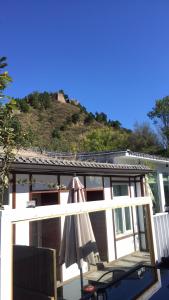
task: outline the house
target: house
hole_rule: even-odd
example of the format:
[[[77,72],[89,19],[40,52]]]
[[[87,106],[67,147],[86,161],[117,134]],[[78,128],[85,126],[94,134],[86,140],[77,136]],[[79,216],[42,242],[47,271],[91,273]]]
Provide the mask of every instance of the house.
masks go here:
[[[153,155],[142,153],[135,152],[128,150],[123,151],[109,151],[90,153],[79,153],[78,158],[83,161],[84,160],[91,160],[104,163],[104,162],[118,164],[134,165],[133,164],[140,166],[143,165],[149,166],[151,168],[152,172],[148,174],[149,185],[151,189],[152,193],[153,207],[154,215],[153,217],[154,221],[156,238],[158,257],[158,261],[160,261],[162,256],[163,257],[169,256],[169,236],[168,232],[169,218],[169,165],[169,158]]]
[[[14,163],[11,166],[11,179],[9,203],[5,205],[5,209],[20,209],[28,207],[32,200],[35,206],[41,206],[57,204],[67,204],[68,192],[67,188],[72,176],[76,173],[80,180],[85,187],[87,201],[91,201],[113,199],[117,197],[126,197],[126,202],[129,197],[137,197],[145,195],[144,186],[144,178],[145,174],[149,173],[150,169],[141,165],[102,163],[74,160],[68,160],[56,158],[28,152],[17,156]],[[108,253],[108,238],[106,232],[106,228],[108,219],[103,212],[99,213],[99,226],[95,217],[91,217],[98,246],[103,260],[112,260],[124,255],[138,247],[139,234],[133,231],[133,223],[132,214],[129,208],[124,209],[115,213],[115,219],[116,245],[115,250]],[[35,241],[35,228],[31,229],[31,225],[26,224],[25,226],[16,225],[14,240],[16,244],[23,244],[27,245],[39,243],[39,245],[44,245],[43,240]],[[59,237],[57,243],[59,243],[60,237],[60,225],[58,224],[55,234]],[[48,245],[53,246],[52,238],[44,239]],[[112,228],[111,240],[113,236],[113,218],[109,222]],[[122,246],[128,240],[127,247]],[[104,244],[104,248],[100,246]],[[48,226],[46,223],[46,230]]]
[[[149,236],[147,233],[144,204],[138,207],[140,201],[146,201],[145,175],[150,173],[150,168],[141,164],[134,165],[125,163],[121,164],[102,162],[96,162],[95,159],[86,160],[76,159],[64,154],[42,154],[29,151],[22,151],[16,155],[15,159],[10,166],[10,183],[8,200],[4,206],[4,212],[10,213],[16,211],[21,213],[26,211],[32,211],[30,207],[35,206],[35,216],[38,209],[46,207],[46,211],[53,207],[56,211],[58,206],[65,206],[65,212],[69,193],[68,186],[71,178],[76,174],[85,187],[86,199],[86,209],[90,203],[96,203],[96,207],[94,211],[89,214],[101,260],[110,262],[136,251],[150,251]],[[57,250],[57,267],[58,265],[58,256],[62,235],[65,218],[63,212],[60,218],[51,218],[35,221],[13,222],[13,243],[16,245],[22,245],[44,247],[52,248]],[[77,266],[73,265],[66,269],[64,265],[57,268],[57,280],[62,282],[79,274]],[[99,209],[97,212],[97,207],[99,202],[105,207],[109,207],[111,202],[116,204],[117,209]],[[87,263],[83,270],[88,271]],[[132,203],[136,203],[135,207]]]
[[[128,150],[123,151],[106,151],[102,152],[84,153],[79,153],[78,158],[82,160],[92,160],[98,162],[105,162],[117,164],[125,164],[144,165],[149,166],[153,172],[149,173],[149,182],[154,198],[154,212],[157,213],[166,211],[169,204],[169,158],[135,152]]]

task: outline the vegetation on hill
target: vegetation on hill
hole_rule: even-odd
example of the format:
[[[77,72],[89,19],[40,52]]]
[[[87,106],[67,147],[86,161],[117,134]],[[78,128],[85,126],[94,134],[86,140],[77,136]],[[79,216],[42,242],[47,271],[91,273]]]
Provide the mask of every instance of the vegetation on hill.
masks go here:
[[[76,101],[70,99],[68,95],[62,90],[58,91],[63,94],[66,101],[64,104],[57,101],[57,92],[53,93],[46,92],[34,92],[21,99],[17,98],[16,101],[17,106],[20,112],[16,115],[18,122],[16,120],[16,131],[21,125],[22,130],[27,131],[27,145],[31,147],[38,147],[41,149],[45,149],[57,151],[72,152],[92,151],[119,150],[128,148],[134,151],[141,151],[158,154],[162,149],[157,137],[148,124],[137,124],[133,131],[122,127],[120,121],[116,120],[109,120],[107,116],[104,112],[96,112],[95,114],[88,112],[86,108]]]
[[[167,96],[163,98],[155,101],[155,105],[152,109],[148,114],[151,120],[152,119],[154,123],[157,127],[160,133],[160,137],[165,150],[167,151],[165,152],[169,154],[169,96]]]
[[[0,145],[3,150],[3,158],[1,158],[0,181],[0,209],[2,209],[4,200],[4,194],[9,185],[9,173],[10,165],[15,156],[15,151],[19,146],[24,144],[24,139],[25,135],[22,131],[21,125],[19,121],[14,113],[15,109],[17,109],[16,102],[11,98],[6,96],[4,92],[5,89],[12,80],[7,71],[4,71],[4,69],[7,65],[6,57],[0,57],[0,114]],[[8,98],[8,101],[5,105],[4,103]]]

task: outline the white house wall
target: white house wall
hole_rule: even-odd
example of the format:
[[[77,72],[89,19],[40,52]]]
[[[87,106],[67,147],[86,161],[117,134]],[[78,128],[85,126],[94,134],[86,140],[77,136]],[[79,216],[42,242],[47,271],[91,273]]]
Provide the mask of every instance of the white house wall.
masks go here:
[[[134,240],[133,236],[130,236],[130,237],[122,239],[123,240],[116,241],[117,257],[118,258],[119,258],[126,255],[131,253],[135,251],[134,244]]]
[[[158,262],[160,262],[162,257],[168,257],[169,255],[169,229],[168,231],[169,225],[169,214],[167,213],[160,213],[153,216],[155,232],[156,242],[157,248]]]

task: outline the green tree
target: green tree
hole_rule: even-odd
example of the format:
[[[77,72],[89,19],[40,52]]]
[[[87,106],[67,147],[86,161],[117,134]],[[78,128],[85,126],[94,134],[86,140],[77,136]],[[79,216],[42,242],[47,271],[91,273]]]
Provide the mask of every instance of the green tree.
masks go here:
[[[148,114],[149,118],[153,120],[154,124],[156,124],[157,125],[159,129],[161,134],[161,138],[163,142],[165,148],[169,149],[169,96],[167,96],[161,99],[157,100],[156,99],[155,105],[152,109]]]
[[[100,122],[101,123],[107,124],[107,115],[106,114],[102,112],[100,113],[96,112],[95,117],[96,121]]]
[[[84,120],[84,124],[89,125],[94,122],[95,118],[94,114],[90,112],[91,113],[88,113]]]
[[[72,122],[73,124],[77,124],[80,120],[80,114],[78,113],[74,113],[71,117]]]
[[[49,93],[47,92],[43,92],[45,93],[42,93],[39,95],[40,101],[42,108],[47,109],[51,107],[51,97]]]
[[[23,99],[15,99],[18,109],[22,112],[26,113],[30,111],[30,105],[29,105],[26,97]]]
[[[121,128],[121,124],[118,120],[112,121],[114,120],[109,120],[108,123],[108,125],[115,129],[120,129]]]
[[[40,93],[36,91],[32,93],[27,96],[27,101],[33,108],[38,109],[41,107],[40,102]]]
[[[57,127],[53,129],[55,130],[52,131],[52,138],[57,139],[61,138],[60,137],[60,132]]]
[[[136,123],[133,131],[129,136],[128,141],[128,145],[130,150],[135,151],[149,153],[154,154],[158,154],[162,148],[162,147],[155,132],[152,130],[148,123],[144,123],[140,124]]]
[[[3,100],[7,98],[9,99],[9,97],[5,97],[3,93],[7,85],[11,82],[11,78],[8,74],[7,72],[3,72],[2,69],[7,66],[6,59],[7,58],[3,57],[1,58],[0,59],[0,91],[1,95],[0,114],[0,144],[3,150],[3,157],[1,161],[0,178],[0,206],[2,209],[3,205],[3,197],[5,189],[8,188],[9,182],[9,174],[10,164],[14,158],[15,156],[15,149],[18,147],[19,143],[18,137],[15,131],[18,125],[16,122],[15,115],[14,117],[14,112],[17,108],[15,100],[11,99],[10,100],[7,104],[3,105]]]
[[[12,80],[10,76],[9,76],[7,71],[3,71],[3,69],[7,66],[6,57],[0,57],[0,98],[4,97],[3,96],[3,91],[6,87]]]
[[[106,127],[102,128],[92,129],[86,136],[81,143],[83,146],[83,151],[102,151],[115,149],[116,150],[120,149],[119,150],[128,148],[128,134],[120,131],[121,130],[113,131],[111,128]]]

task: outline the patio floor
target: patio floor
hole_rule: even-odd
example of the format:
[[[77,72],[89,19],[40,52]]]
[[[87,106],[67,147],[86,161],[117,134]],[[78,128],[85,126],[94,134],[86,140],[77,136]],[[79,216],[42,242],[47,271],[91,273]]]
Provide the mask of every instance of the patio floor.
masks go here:
[[[140,265],[151,265],[149,252],[142,252],[138,251],[120,258],[110,263],[104,263],[104,270],[97,270],[95,266],[91,267],[90,271],[83,274],[84,284],[85,286],[89,283],[95,282],[103,275],[109,270],[115,269],[117,272],[113,274],[113,279],[117,279],[122,273],[119,273],[122,271],[123,273],[129,271],[136,267]],[[80,283],[79,276],[77,276],[70,280],[66,281],[58,286],[58,299],[62,299],[73,300],[81,298],[80,287]],[[131,281],[127,281],[127,287],[123,287],[122,284],[119,287],[121,291],[117,290],[118,283],[116,286],[115,292],[119,294],[125,292],[130,283],[131,290],[134,288],[133,285],[138,289],[137,285],[142,283],[142,281],[134,279],[140,279],[139,276],[145,272],[144,267],[139,269],[130,276],[128,277]],[[103,277],[99,282],[102,283],[110,283],[112,280],[112,272]],[[120,299],[124,299],[124,295],[122,295]],[[108,299],[112,299],[110,296]],[[147,281],[149,279],[146,279],[146,283]],[[125,282],[123,285],[125,286]]]
[[[149,265],[151,264],[149,252],[143,252],[137,251],[135,252],[134,252],[109,263],[104,263],[104,269],[102,270],[97,270],[94,268],[93,268],[88,272],[84,274],[84,278],[90,281],[96,281],[103,275],[108,271],[112,269],[120,272],[121,271],[129,271],[139,265]],[[104,279],[100,282],[106,282],[110,280],[112,280],[112,273],[109,273],[102,278]],[[119,273],[118,276],[120,275]]]

